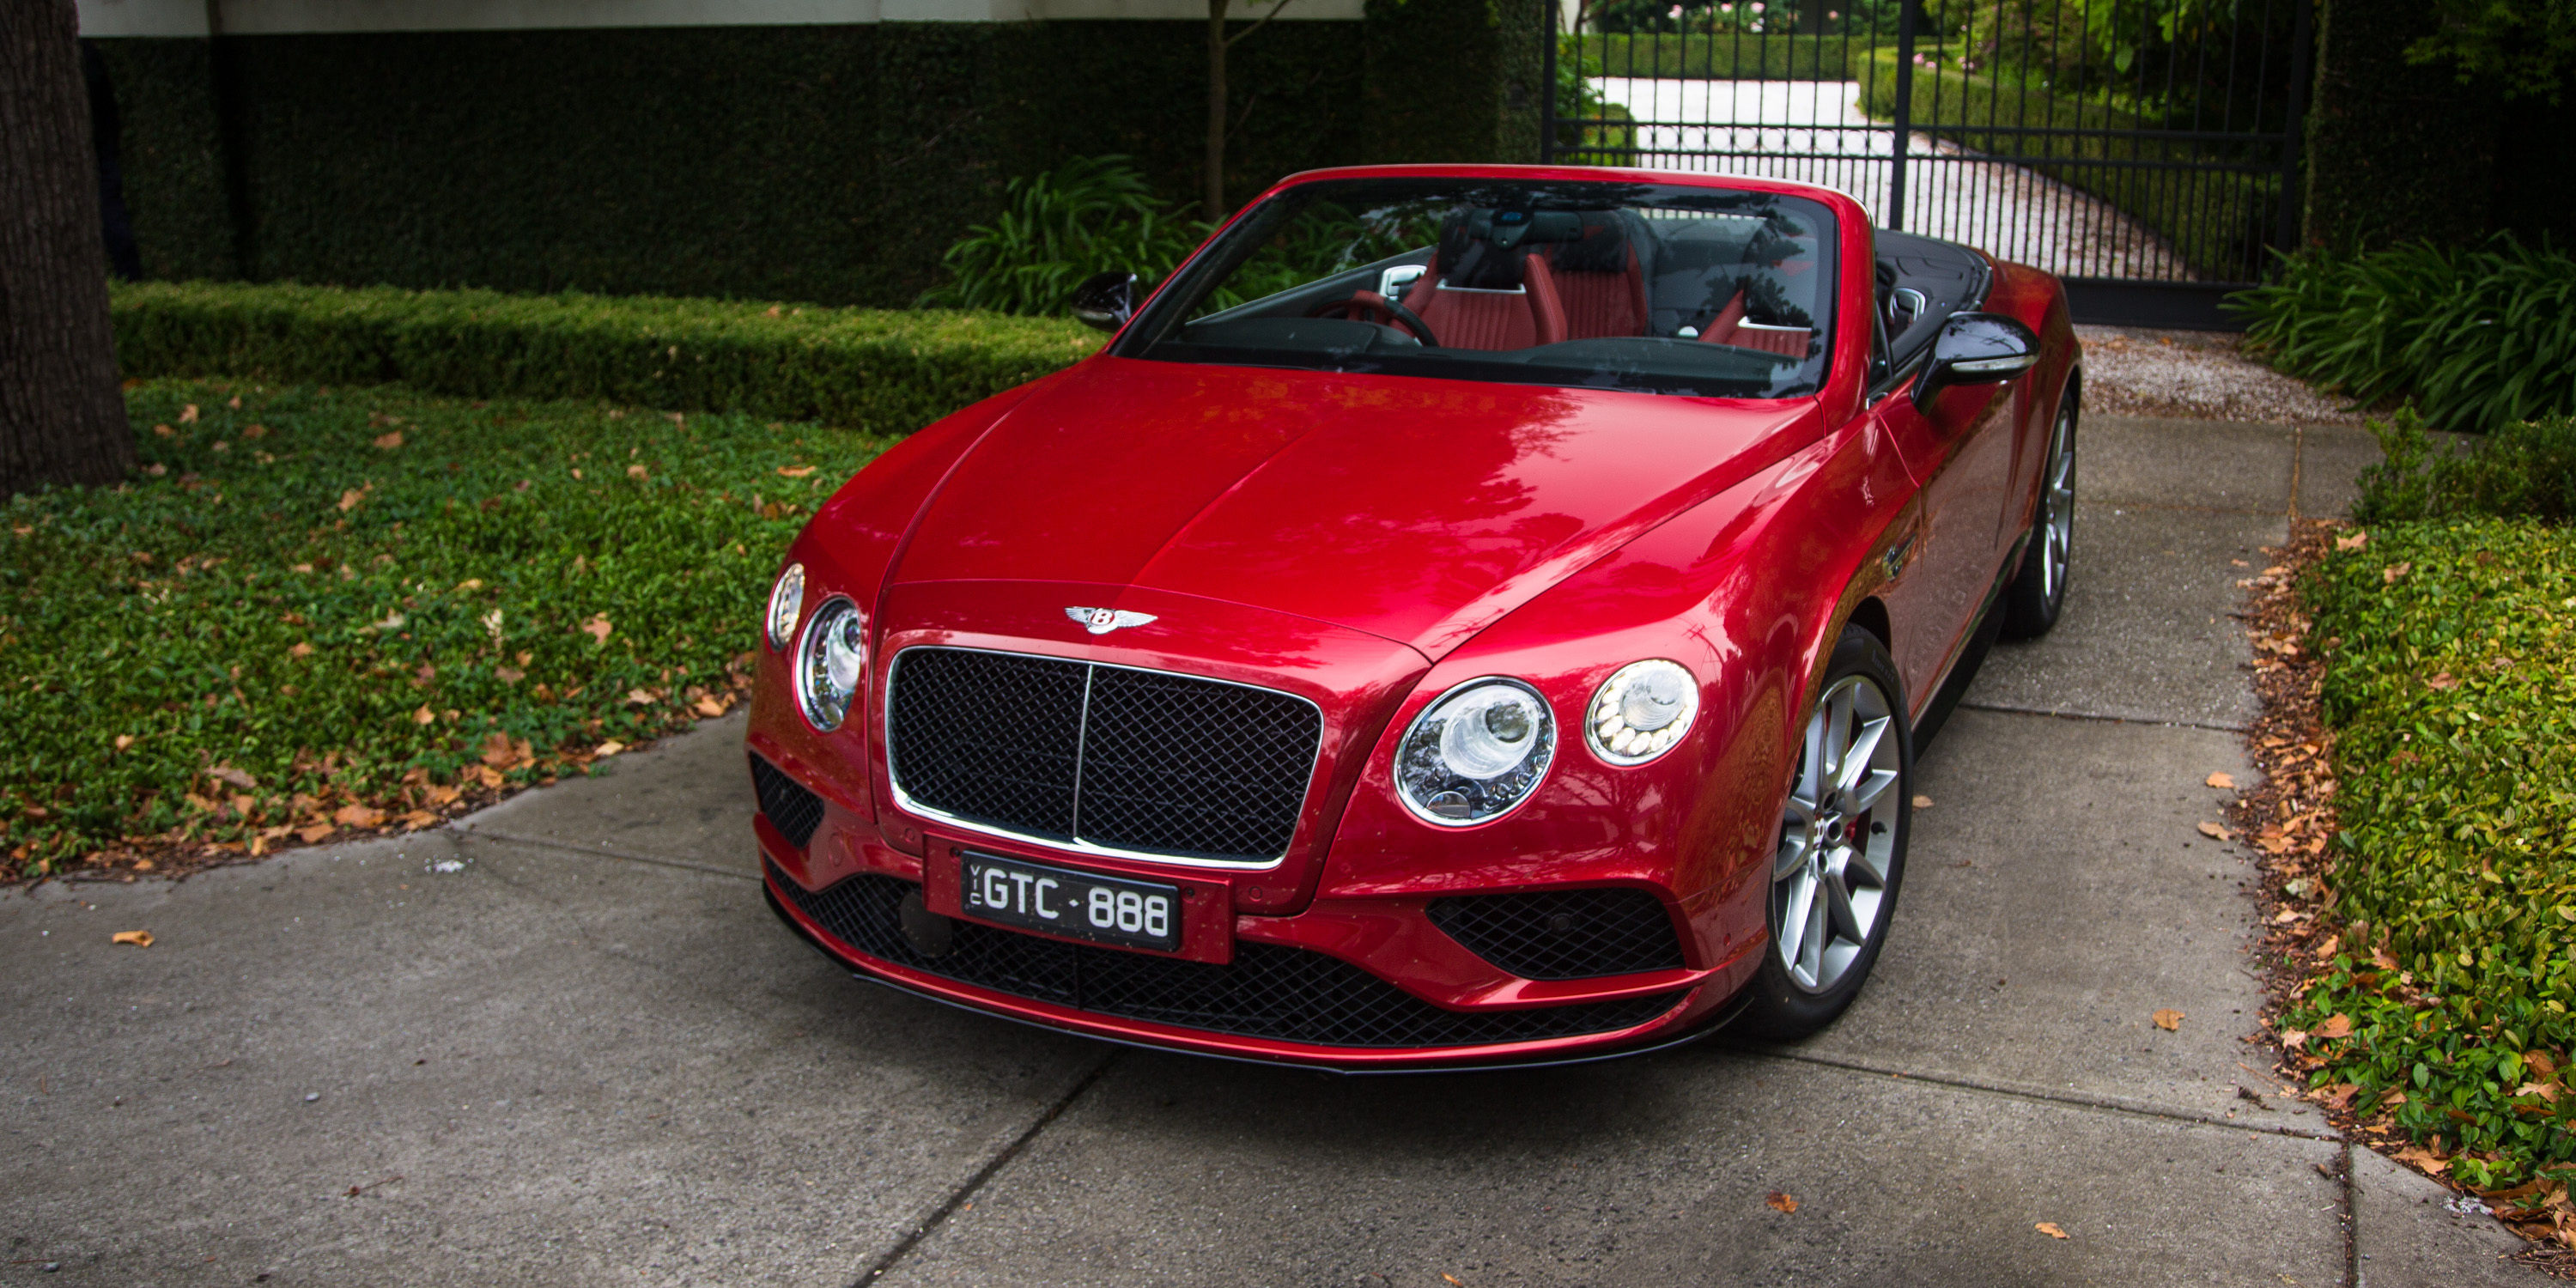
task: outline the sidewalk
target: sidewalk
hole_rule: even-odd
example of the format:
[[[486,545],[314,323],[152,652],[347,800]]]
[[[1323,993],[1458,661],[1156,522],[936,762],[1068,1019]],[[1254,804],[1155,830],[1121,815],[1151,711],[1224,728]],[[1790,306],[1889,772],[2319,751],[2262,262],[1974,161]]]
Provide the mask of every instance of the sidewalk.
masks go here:
[[[1999,647],[1922,767],[1922,810],[1896,931],[1868,993],[1836,1028],[1792,1050],[1708,1045],[1631,1061],[1507,1075],[1345,1079],[1118,1049],[969,1014],[851,981],[776,926],[756,889],[738,720],[716,721],[595,778],[525,795],[447,831],[309,851],[172,885],[48,887],[0,898],[7,1149],[0,1159],[0,1283],[1466,1284],[2261,1284],[2474,1285],[2546,1282],[2496,1257],[2520,1244],[2487,1219],[2451,1216],[2435,1186],[2340,1141],[2308,1107],[2282,1097],[2253,1046],[2252,865],[2194,830],[2218,812],[2212,770],[2248,777],[2233,730],[2250,716],[2234,587],[2298,513],[2333,513],[2370,448],[2362,430],[2093,417],[2084,430],[2075,576],[2064,623],[2044,642]],[[109,946],[112,930],[156,934],[151,949]],[[2149,1022],[2159,1007],[2186,1013],[2174,1033]]]

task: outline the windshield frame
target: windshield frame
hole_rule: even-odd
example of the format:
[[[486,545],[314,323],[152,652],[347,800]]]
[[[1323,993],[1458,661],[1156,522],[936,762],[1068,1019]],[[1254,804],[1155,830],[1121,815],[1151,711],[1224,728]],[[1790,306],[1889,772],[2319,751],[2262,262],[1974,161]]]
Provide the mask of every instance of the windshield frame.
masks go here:
[[[1855,221],[1838,193],[1808,185],[1719,176],[1551,167],[1371,167],[1318,172],[1291,178],[1243,209],[1161,284],[1103,351],[1110,356],[1149,361],[1426,378],[1715,397],[1732,401],[1785,402],[1820,398],[1842,376],[1851,342],[1840,324],[1850,312],[1846,279],[1852,254],[1870,255],[1866,216]],[[1729,213],[1729,205],[1787,202],[1815,224],[1820,282],[1811,308],[1826,343],[1798,368],[1797,388],[1778,393],[1715,372],[1619,371],[1610,366],[1555,363],[1515,355],[1540,354],[1558,346],[1499,351],[1434,348],[1414,355],[1386,348],[1222,353],[1174,353],[1183,327],[1209,319],[1188,317],[1189,310],[1260,252],[1265,241],[1315,202],[1332,200],[1359,184],[1378,185],[1386,192],[1357,205],[1370,209],[1402,200],[1404,187],[1467,198],[1479,185],[1498,190],[1566,190],[1558,203],[1570,209],[1633,206]]]

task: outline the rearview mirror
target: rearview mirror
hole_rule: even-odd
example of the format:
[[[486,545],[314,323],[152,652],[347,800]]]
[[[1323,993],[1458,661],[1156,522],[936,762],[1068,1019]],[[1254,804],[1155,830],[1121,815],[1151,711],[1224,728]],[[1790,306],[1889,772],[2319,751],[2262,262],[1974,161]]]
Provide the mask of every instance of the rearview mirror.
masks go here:
[[[1114,332],[1124,325],[1133,314],[1136,274],[1112,269],[1084,280],[1076,289],[1072,299],[1071,310],[1076,319],[1096,329]]]
[[[1963,312],[1949,316],[1933,344],[1930,361],[1916,382],[1913,397],[1918,406],[1926,405],[1943,390],[1953,386],[1992,383],[2009,379],[2035,366],[2041,357],[2039,338],[2023,322],[1998,314]]]

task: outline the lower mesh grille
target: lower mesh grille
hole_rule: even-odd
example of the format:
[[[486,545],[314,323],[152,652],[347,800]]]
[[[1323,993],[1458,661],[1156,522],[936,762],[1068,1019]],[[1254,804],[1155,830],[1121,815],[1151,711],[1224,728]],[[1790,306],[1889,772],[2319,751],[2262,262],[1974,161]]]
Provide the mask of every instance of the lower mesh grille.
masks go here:
[[[1435,925],[1478,956],[1515,975],[1536,980],[1578,979],[1684,967],[1680,944],[1663,903],[1645,891],[1629,888],[1588,888],[1495,895],[1447,897],[1431,903],[1426,912]]]
[[[1506,1011],[1456,1012],[1422,1001],[1354,965],[1321,953],[1257,942],[1238,943],[1233,964],[1221,966],[1046,940],[959,920],[950,952],[936,959],[922,955],[901,935],[898,906],[917,886],[896,878],[862,873],[818,892],[806,892],[772,865],[770,881],[785,898],[830,934],[865,954],[956,981],[1109,1015],[1223,1033],[1328,1046],[1359,1047],[1473,1046],[1616,1031],[1649,1022],[1679,1004],[1686,990],[1594,1003]]]
[[[790,843],[800,849],[807,845],[823,817],[824,805],[820,797],[759,755],[752,755],[749,760],[760,810]]]

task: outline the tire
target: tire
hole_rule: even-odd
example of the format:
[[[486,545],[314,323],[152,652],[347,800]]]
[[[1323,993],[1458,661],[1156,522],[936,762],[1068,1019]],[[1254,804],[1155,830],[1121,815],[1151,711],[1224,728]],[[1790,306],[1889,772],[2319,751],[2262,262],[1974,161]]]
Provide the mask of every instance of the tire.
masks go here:
[[[1899,678],[1883,643],[1863,629],[1847,627],[1831,653],[1815,704],[1808,709],[1799,761],[1783,806],[1783,822],[1765,897],[1768,939],[1737,1027],[1755,1036],[1778,1040],[1803,1039],[1832,1023],[1859,993],[1883,947],[1901,888],[1910,817],[1914,750]],[[1848,756],[1858,750],[1868,757],[1862,766],[1852,766]],[[1828,777],[1837,763],[1848,768]]]
[[[2056,624],[2063,607],[2070,566],[2076,479],[2076,436],[2079,406],[2076,387],[2069,385],[2051,429],[2032,526],[2019,573],[2005,594],[2003,632],[2008,638],[2029,639],[2043,636]]]

